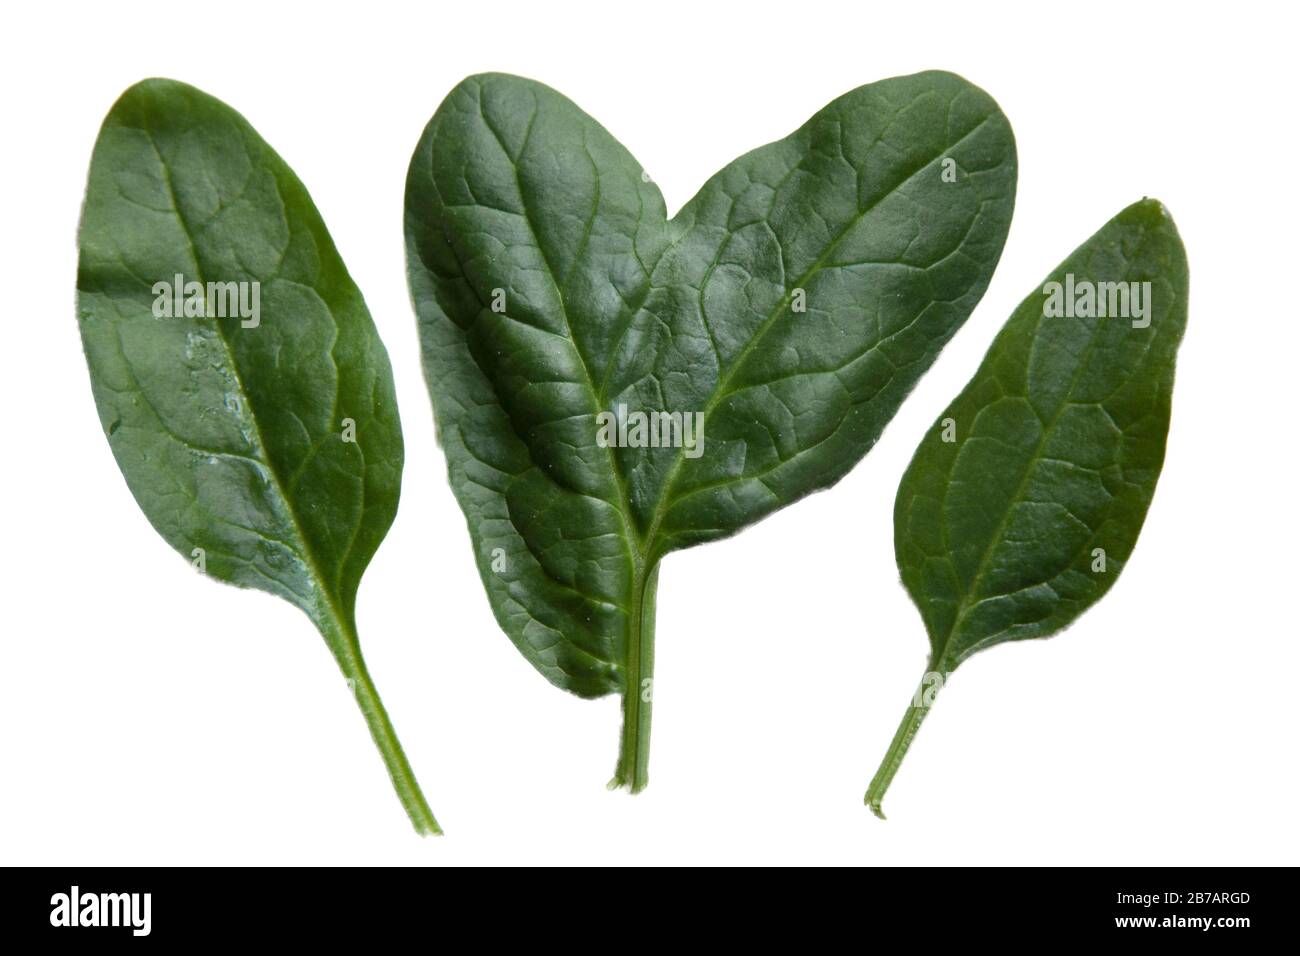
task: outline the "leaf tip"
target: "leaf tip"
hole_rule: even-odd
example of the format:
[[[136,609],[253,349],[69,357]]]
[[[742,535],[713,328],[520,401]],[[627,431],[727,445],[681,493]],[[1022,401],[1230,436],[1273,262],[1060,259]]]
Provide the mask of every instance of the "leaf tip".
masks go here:
[[[1153,226],[1169,224],[1173,225],[1173,218],[1168,208],[1159,200],[1145,195],[1142,199],[1132,204],[1119,215],[1123,217],[1131,217]]]

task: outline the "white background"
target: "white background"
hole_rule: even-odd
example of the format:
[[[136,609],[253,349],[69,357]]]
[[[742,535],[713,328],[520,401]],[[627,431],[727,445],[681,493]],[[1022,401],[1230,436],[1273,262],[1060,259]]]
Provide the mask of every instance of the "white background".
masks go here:
[[[0,355],[3,505],[0,706],[0,862],[45,864],[468,863],[1252,864],[1297,862],[1296,420],[1297,90],[1292,13],[1235,2],[1216,15],[1175,6],[920,4],[494,4],[417,5],[158,4],[12,5],[6,13],[0,177],[6,336]],[[402,193],[409,154],[438,101],[466,74],[492,69],[534,77],[566,93],[622,140],[652,174],[675,212],[710,174],[743,151],[785,135],[832,98],[865,82],[933,67],[957,71],[995,96],[1017,132],[1021,176],[1011,237],[986,297],[870,453],[847,479],[726,541],[670,556],[661,570],[651,787],[637,798],[604,790],[618,750],[619,701],[584,702],[550,687],[497,628],[473,566],[468,536],[436,447],[404,275]],[[97,423],[74,315],[75,235],[88,160],[102,116],[126,86],[153,74],[186,80],[238,108],[307,183],[392,355],[407,447],[401,511],[361,586],[358,624],[371,669],[446,837],[420,841],[411,832],[342,678],[306,617],[276,598],[203,580],[152,531],[128,492]],[[1180,358],[1166,468],[1135,555],[1115,589],[1063,636],[995,648],[962,666],[919,735],[886,800],[887,823],[865,810],[861,798],[925,664],[927,639],[893,566],[891,512],[897,481],[925,429],[971,375],[1000,324],[1056,263],[1120,209],[1146,194],[1163,200],[1179,224],[1191,265],[1191,316]]]

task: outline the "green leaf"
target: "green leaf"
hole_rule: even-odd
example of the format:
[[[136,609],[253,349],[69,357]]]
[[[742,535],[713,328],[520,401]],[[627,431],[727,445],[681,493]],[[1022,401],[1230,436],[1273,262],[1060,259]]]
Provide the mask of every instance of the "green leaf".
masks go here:
[[[79,237],[78,316],[100,420],[135,500],[164,539],[210,577],[278,595],[302,609],[314,621],[353,689],[404,806],[419,832],[439,832],[361,658],[353,614],[359,579],[393,520],[398,503],[403,447],[389,360],[370,316],[303,184],[241,116],[213,97],[180,83],[154,78],[131,87],[110,110],[95,145]],[[181,296],[170,291],[181,275]]]
[[[1049,637],[1064,629],[1110,589],[1127,563],[1147,513],[1163,463],[1177,350],[1186,324],[1188,276],[1184,249],[1171,218],[1159,202],[1147,199],[1128,207],[1074,252],[1015,311],[990,348],[974,378],[942,414],[917,451],[901,481],[895,505],[895,549],[902,580],[924,619],[931,646],[927,678],[905,717],[865,799],[879,816],[882,797],[943,680],[970,655],[1004,641]],[[1120,289],[1130,293],[1126,310]]]
[[[843,476],[871,447],[901,402],[981,297],[1003,246],[1013,206],[1016,164],[1013,138],[1004,116],[986,94],[950,73],[927,73],[864,86],[833,101],[789,137],[748,153],[722,170],[670,221],[659,190],[625,148],[569,100],[538,82],[497,74],[468,77],[441,104],[414,152],[407,183],[406,242],[425,370],[454,491],[466,516],[480,573],[499,624],[528,660],[557,686],[586,697],[622,693],[625,729],[613,784],[639,790],[646,782],[653,651],[653,608],[658,561],[676,549],[726,536]],[[636,415],[679,415],[658,447],[637,446]],[[601,427],[624,410],[630,431],[603,442]]]

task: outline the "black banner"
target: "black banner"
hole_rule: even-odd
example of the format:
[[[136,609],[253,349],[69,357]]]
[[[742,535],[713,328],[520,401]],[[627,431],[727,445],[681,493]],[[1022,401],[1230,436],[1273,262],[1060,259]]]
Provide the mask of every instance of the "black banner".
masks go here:
[[[138,946],[167,942],[317,941],[331,945],[414,937],[437,943],[435,927],[476,924],[494,936],[502,930],[535,934],[540,943],[576,919],[586,931],[628,932],[624,891],[635,893],[632,909],[648,936],[666,943],[684,919],[697,926],[677,942],[729,937],[734,942],[770,931],[795,931],[806,937],[848,933],[861,941],[889,939],[895,933],[915,933],[918,939],[1085,941],[1129,939],[1178,947],[1205,942],[1228,946],[1290,936],[1291,869],[901,869],[825,874],[815,881],[768,873],[751,883],[748,874],[737,874],[714,886],[653,874],[597,878],[584,874],[509,876],[513,887],[502,888],[497,877],[397,869],[51,869],[9,869],[0,910],[9,938]]]

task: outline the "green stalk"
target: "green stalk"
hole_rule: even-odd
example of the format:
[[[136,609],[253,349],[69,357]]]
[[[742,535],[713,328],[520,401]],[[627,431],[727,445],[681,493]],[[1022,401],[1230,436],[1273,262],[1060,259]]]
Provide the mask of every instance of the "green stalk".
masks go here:
[[[883,798],[931,705],[933,700],[926,702],[925,695],[924,679],[899,725],[883,760],[865,794],[864,802],[878,818],[885,819],[881,806]],[[917,700],[923,701],[918,705]]]
[[[398,797],[418,835],[441,835],[442,831],[420,788],[362,657],[354,626],[346,627],[340,641],[327,640],[365,718],[373,740],[378,748]]]
[[[633,607],[639,609],[630,623],[625,671],[626,679],[622,702],[623,721],[618,762],[609,788],[627,787],[635,795],[647,786],[651,723],[653,680],[655,601],[657,589],[658,565],[657,560],[651,569],[638,568],[633,590]]]

